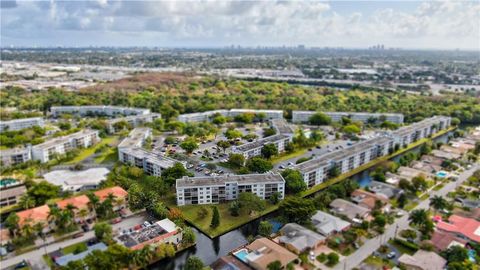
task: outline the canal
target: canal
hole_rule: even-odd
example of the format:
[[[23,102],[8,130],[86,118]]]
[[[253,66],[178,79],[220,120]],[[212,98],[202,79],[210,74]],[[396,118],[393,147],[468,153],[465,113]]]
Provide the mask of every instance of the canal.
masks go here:
[[[182,269],[185,262],[189,256],[197,256],[206,264],[211,264],[220,257],[226,255],[232,250],[247,243],[248,242],[247,237],[256,235],[260,221],[274,217],[275,213],[270,214],[272,215],[258,219],[219,237],[212,239],[192,227],[196,235],[196,246],[179,253],[175,258],[163,260],[149,266],[149,269],[156,270],[178,270]],[[371,182],[370,174],[373,169],[368,169],[351,177],[357,181],[361,187],[367,186]],[[450,132],[434,139],[437,142],[447,142],[449,137],[454,133]],[[417,153],[420,151],[421,145],[409,151]],[[406,153],[394,157],[392,160],[397,161]]]

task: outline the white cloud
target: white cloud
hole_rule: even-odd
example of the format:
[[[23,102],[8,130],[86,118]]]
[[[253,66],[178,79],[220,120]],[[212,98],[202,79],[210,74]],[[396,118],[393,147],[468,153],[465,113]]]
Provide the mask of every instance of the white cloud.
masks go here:
[[[84,45],[93,44],[108,45],[108,36],[123,37],[125,44],[152,45],[164,44],[175,45],[189,45],[202,44],[219,45],[234,44],[254,45],[261,44],[272,45],[305,43],[314,46],[339,46],[360,47],[381,43],[392,46],[406,46],[415,47],[415,41],[433,47],[450,47],[479,48],[480,32],[480,4],[476,2],[422,2],[409,12],[386,8],[368,12],[364,11],[361,3],[351,2],[359,9],[350,13],[337,10],[329,2],[311,1],[143,1],[99,1],[56,1],[28,2],[24,1],[9,3],[8,7],[1,10],[1,31],[2,39],[32,41],[32,35],[43,35],[43,42],[55,39],[59,32],[70,32],[74,42]],[[84,40],[85,32],[103,33],[105,40]],[[135,40],[128,39],[135,32]]]

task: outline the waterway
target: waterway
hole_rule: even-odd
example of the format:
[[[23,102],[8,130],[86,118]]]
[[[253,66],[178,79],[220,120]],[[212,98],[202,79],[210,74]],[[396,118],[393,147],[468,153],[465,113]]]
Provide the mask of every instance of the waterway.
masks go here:
[[[258,225],[261,220],[267,219],[273,217],[271,216],[256,220],[251,222],[237,229],[216,238],[212,239],[193,228],[196,235],[196,246],[179,253],[175,258],[160,261],[150,266],[149,269],[156,270],[178,270],[182,269],[185,262],[189,256],[197,256],[206,264],[211,264],[220,257],[228,254],[232,250],[249,242],[246,239],[257,234]],[[367,186],[371,180],[370,174],[372,170],[371,168],[351,177],[357,181],[361,187]],[[435,139],[436,142],[447,142],[449,137],[452,133],[450,132]],[[418,153],[420,150],[420,146],[408,151]],[[405,154],[403,154],[391,159],[397,161]]]

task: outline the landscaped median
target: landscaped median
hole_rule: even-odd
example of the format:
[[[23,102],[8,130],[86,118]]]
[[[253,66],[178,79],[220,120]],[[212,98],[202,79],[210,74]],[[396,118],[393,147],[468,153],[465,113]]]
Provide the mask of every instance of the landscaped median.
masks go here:
[[[214,205],[189,205],[179,207],[183,213],[185,220],[190,224],[211,238],[215,238],[263,216],[278,210],[278,205],[272,205],[268,203],[265,210],[254,215],[250,215],[243,209],[237,218],[229,214],[229,203],[217,204],[220,215],[220,225],[216,228],[211,228],[210,225],[212,218],[212,211],[210,208]],[[309,196],[332,185],[351,177],[382,162],[409,151],[431,140],[430,138],[425,138],[413,143],[406,147],[386,156],[378,158],[353,170],[338,176],[301,193],[300,196],[304,197]],[[457,128],[452,126],[451,128],[441,131],[433,135],[432,139],[443,135]],[[207,208],[209,210],[207,215],[201,218],[197,215],[201,207]]]

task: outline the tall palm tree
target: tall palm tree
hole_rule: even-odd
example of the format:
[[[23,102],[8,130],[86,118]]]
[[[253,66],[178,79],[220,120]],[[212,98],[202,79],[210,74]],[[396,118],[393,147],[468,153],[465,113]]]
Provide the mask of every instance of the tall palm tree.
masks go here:
[[[79,210],[78,213],[79,218],[83,221],[85,221],[86,217],[89,215],[89,211],[87,209],[83,208]]]
[[[410,213],[409,220],[411,224],[416,225],[420,227],[427,223],[429,216],[428,211],[424,209],[418,209],[416,210],[415,210]]]
[[[14,212],[11,212],[5,221],[5,225],[10,231],[13,235],[15,238],[19,229],[19,219],[18,215]]]
[[[95,220],[97,217],[97,208],[99,207],[100,201],[99,199],[94,193],[90,192],[86,194],[89,199],[89,207],[94,214]]]
[[[20,198],[19,205],[24,209],[28,209],[34,207],[35,207],[36,203],[35,199],[30,196],[27,193]]]
[[[61,212],[59,208],[55,205],[49,205],[50,211],[49,209],[49,213],[47,217],[47,218],[49,222],[54,222],[52,223],[57,224],[57,220],[59,219]]]
[[[448,202],[442,197],[437,195],[430,199],[430,203],[429,206],[433,208],[435,211],[435,213],[439,210],[446,208],[448,206]]]
[[[23,236],[27,238],[31,238],[34,234],[34,229],[30,224],[30,222],[28,222],[23,226],[21,231]]]

